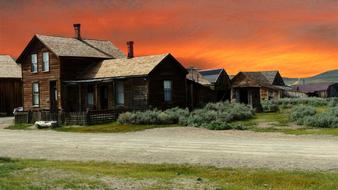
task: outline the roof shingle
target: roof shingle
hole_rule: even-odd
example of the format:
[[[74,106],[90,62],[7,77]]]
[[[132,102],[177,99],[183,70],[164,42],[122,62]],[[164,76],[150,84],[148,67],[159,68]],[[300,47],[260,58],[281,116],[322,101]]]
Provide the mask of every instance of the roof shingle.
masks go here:
[[[58,56],[63,56],[84,57],[107,58],[124,58],[125,56],[120,50],[109,41],[97,40],[90,40],[82,39],[84,40],[79,40],[75,38],[61,37],[42,35],[37,34],[36,37],[52,51]]]
[[[21,75],[21,66],[14,61],[9,55],[0,55],[0,78],[22,78]]]
[[[115,59],[111,59],[105,60],[97,64],[90,66],[81,74],[79,79],[89,79],[108,78],[121,77],[142,76],[147,75],[164,59],[171,54],[163,54],[159,55],[154,55],[137,57],[131,58]]]

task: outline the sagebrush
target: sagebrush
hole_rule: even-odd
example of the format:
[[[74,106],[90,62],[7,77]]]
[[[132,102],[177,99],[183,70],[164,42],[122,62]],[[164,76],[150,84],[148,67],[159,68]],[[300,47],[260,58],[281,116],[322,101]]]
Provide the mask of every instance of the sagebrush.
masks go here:
[[[234,121],[252,118],[254,115],[254,110],[244,104],[224,102],[220,102],[218,103],[210,103],[201,109],[197,109],[191,112],[187,109],[176,108],[168,109],[163,111],[159,110],[152,110],[132,112],[128,112],[120,114],[117,121],[123,124],[178,124],[187,126],[202,127],[210,129],[218,130],[223,129],[230,129],[231,127],[229,123]]]

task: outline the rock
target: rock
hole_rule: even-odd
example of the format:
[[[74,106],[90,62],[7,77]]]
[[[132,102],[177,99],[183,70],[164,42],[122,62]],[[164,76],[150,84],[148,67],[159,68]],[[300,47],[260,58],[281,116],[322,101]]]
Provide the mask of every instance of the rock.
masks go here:
[[[40,129],[43,128],[53,128],[58,126],[58,125],[57,121],[37,121],[33,124],[38,128]]]

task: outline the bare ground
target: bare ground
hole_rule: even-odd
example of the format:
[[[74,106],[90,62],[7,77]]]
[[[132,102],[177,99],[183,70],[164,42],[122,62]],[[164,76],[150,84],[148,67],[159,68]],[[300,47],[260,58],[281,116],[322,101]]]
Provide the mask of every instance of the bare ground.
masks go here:
[[[164,163],[184,164],[186,163],[193,164],[210,165],[218,167],[240,167],[282,169],[327,170],[338,171],[338,137],[308,135],[298,136],[288,135],[277,133],[257,133],[249,131],[212,131],[204,129],[185,127],[176,127],[174,128],[161,128],[132,133],[90,134],[62,132],[58,132],[47,130],[12,130],[0,129],[0,156],[5,157],[42,159],[63,160],[74,160],[85,161],[89,160],[104,161],[140,163],[151,163],[155,164]]]

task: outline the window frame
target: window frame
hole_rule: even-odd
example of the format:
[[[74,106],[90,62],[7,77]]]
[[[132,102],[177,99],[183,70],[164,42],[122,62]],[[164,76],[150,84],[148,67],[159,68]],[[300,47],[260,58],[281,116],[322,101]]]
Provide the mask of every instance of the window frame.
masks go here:
[[[37,82],[33,82],[32,85],[32,106],[35,107],[40,107],[40,84],[37,80]],[[38,98],[37,101],[38,99],[38,103],[36,105],[35,103],[35,96],[39,97]],[[38,89],[36,93],[34,90],[34,86],[35,84],[37,85],[37,89]]]
[[[50,56],[48,51],[46,51],[42,53],[42,71],[45,72],[49,72],[50,70]],[[46,70],[45,60],[44,58],[46,58],[43,56],[47,55],[48,61],[48,67]]]
[[[164,102],[169,103],[171,103],[173,100],[173,81],[171,80],[163,80],[163,98]],[[165,90],[167,90],[170,89],[170,95],[171,96],[167,97],[167,91]],[[166,82],[169,82],[170,86],[170,88],[166,88]]]
[[[30,57],[31,59],[31,73],[38,73],[38,54],[36,53],[32,53]],[[33,56],[36,56],[36,60],[35,58],[36,62],[34,63],[33,63]],[[33,68],[36,68],[36,70],[33,70]],[[36,67],[33,67],[34,64]]]
[[[124,106],[125,104],[125,92],[124,85],[124,81],[116,81],[116,89],[115,96],[116,94],[115,98],[116,96],[115,101],[117,106]],[[120,98],[120,96],[119,96],[122,92],[122,96],[123,95],[121,100],[123,101],[121,103],[119,102]],[[122,87],[122,91],[120,93],[119,89],[119,85],[123,86]]]

